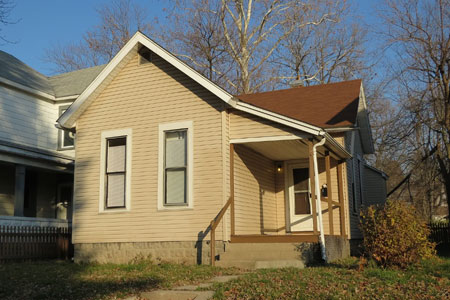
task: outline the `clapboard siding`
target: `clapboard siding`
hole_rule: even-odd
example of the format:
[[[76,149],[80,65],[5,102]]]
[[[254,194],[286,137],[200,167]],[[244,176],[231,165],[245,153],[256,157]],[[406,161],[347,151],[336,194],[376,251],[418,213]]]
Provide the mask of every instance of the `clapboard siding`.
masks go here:
[[[6,141],[44,149],[57,150],[58,132],[54,125],[58,116],[58,106],[50,102],[36,98],[30,95],[4,86],[0,86],[0,139]]]
[[[364,205],[367,206],[380,204],[384,204],[386,200],[386,181],[380,173],[366,166],[364,168]]]
[[[264,233],[271,234],[275,233],[278,226],[277,219],[277,203],[275,187],[275,163],[271,160],[252,150],[242,145],[235,145],[234,167],[235,187],[235,206],[236,216],[235,218],[236,234],[260,234]]]
[[[353,158],[346,161],[347,169],[346,167],[347,174],[348,200],[349,222],[350,237],[353,239],[358,239],[362,238],[362,234],[359,228],[360,198],[362,195],[360,188],[359,172],[357,160],[358,154],[362,159],[361,163],[364,164],[363,152],[359,132],[355,131],[353,132],[347,132],[345,136],[345,143],[346,149],[350,152],[352,152],[351,146],[352,134],[354,134],[354,141]],[[352,182],[354,186],[355,191],[353,196]],[[355,196],[355,202],[353,197]],[[355,204],[355,208],[353,207]]]
[[[223,153],[222,120],[221,112],[224,108],[223,102],[176,69],[155,55],[152,63],[139,65],[137,54],[124,67],[118,74],[90,105],[77,121],[77,139],[75,181],[75,206],[73,238],[75,243],[110,242],[167,241],[196,241],[223,205],[223,170],[222,157]],[[158,170],[158,124],[193,120],[194,157],[193,176],[194,209],[157,211]],[[132,128],[131,210],[127,212],[98,214],[99,201],[100,153],[101,131]],[[219,226],[218,233],[223,228]]]
[[[286,136],[301,132],[280,124],[258,117],[244,112],[233,110],[230,115],[231,122],[230,131],[230,139],[255,138],[261,137],[282,136]]]

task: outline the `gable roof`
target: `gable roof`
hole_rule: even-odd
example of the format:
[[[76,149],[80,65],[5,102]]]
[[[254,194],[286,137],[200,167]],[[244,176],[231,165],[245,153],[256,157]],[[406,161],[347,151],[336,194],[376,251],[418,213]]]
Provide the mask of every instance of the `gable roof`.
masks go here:
[[[98,75],[105,67],[107,65],[101,65],[93,67],[74,71],[53,76],[48,78],[50,83],[53,88],[55,96],[60,97],[68,96],[73,95],[80,95],[86,88]]]
[[[14,85],[20,89],[25,89],[27,92],[36,93],[51,100],[56,100],[60,97],[77,96],[96,78],[105,65],[93,67],[48,77],[35,70],[15,57],[5,52],[0,50],[0,81],[10,85]]]
[[[129,41],[125,45],[103,69],[99,74],[68,109],[57,121],[64,128],[73,128],[76,120],[87,108],[94,97],[105,86],[104,82],[107,82],[115,73],[130,57],[130,55],[138,51],[141,46],[144,46],[165,60],[169,63],[228,104],[234,106],[236,101],[234,96],[212,82],[180,60],[171,53],[139,31],[137,31]]]
[[[128,61],[143,47],[147,48],[157,55],[182,72],[229,105],[237,109],[277,122],[326,139],[327,143],[343,157],[352,157],[342,146],[320,127],[306,123],[303,121],[284,116],[277,113],[248,104],[241,101],[215,84],[180,60],[171,53],[143,34],[138,31],[102,70],[98,75],[69,108],[61,115],[57,121],[60,127],[68,129],[75,127],[76,120],[89,106],[96,96],[101,92]]]
[[[304,87],[298,87],[287,89],[268,92],[241,95],[237,96],[240,100],[258,107],[275,112],[281,115],[298,120],[323,128],[349,127],[356,125],[361,85],[361,79],[349,81]]]

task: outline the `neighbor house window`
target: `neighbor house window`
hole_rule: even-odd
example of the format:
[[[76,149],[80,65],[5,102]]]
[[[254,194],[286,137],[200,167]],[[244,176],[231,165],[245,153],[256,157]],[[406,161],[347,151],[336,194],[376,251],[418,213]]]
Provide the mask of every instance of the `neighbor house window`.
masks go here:
[[[74,147],[74,133],[69,131],[60,129],[58,133],[58,146],[60,150],[69,149],[73,149]],[[60,116],[68,109],[69,105],[59,106],[59,116]]]
[[[100,199],[100,211],[106,211],[129,210],[130,206],[130,190],[131,164],[131,129],[119,130],[104,132],[102,134],[101,156]]]
[[[159,160],[159,202],[158,207],[163,209],[165,208],[192,207],[192,144],[192,122],[185,122],[166,124],[159,125],[160,134]]]

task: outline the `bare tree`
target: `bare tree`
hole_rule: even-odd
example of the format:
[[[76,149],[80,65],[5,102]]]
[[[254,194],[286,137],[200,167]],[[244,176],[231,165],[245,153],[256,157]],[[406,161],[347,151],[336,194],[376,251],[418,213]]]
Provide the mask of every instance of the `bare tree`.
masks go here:
[[[257,0],[202,0],[197,6],[195,1],[180,1],[175,4],[184,6],[184,12],[172,12],[172,18],[178,19],[180,24],[185,24],[184,28],[169,28],[179,33],[169,35],[178,41],[180,46],[173,49],[180,57],[185,59],[207,76],[221,82],[229,90],[236,93],[248,93],[268,88],[268,86],[278,83],[284,75],[277,72],[278,67],[271,64],[271,59],[281,42],[294,30],[298,28],[316,26],[324,22],[331,20],[334,14],[332,8],[320,15],[315,13],[317,1]],[[185,14],[188,10],[191,14]]]
[[[145,9],[131,2],[131,0],[115,0],[105,5],[101,6],[97,10],[100,21],[98,25],[85,33],[81,41],[72,44],[64,45],[57,45],[47,49],[44,60],[53,65],[55,72],[66,72],[102,64],[107,63],[123,46],[138,29],[145,33],[149,33],[151,29],[150,23],[147,22],[147,15]]]
[[[450,6],[450,0],[396,0],[386,2],[386,6],[381,15],[388,27],[385,33],[391,48],[394,52],[398,69],[397,78],[402,89],[400,93],[402,109],[408,113],[407,119],[410,124],[404,128],[408,128],[401,137],[403,141],[408,141],[406,147],[417,156],[411,156],[411,160],[417,162],[418,157],[427,157],[432,154],[433,161],[428,163],[427,167],[433,166],[438,173],[445,186],[448,205],[450,210],[450,88],[449,84],[450,64]]]
[[[0,0],[0,32],[1,34],[2,28],[2,27],[10,24],[16,23],[17,22],[11,20],[10,17],[11,12],[13,9],[15,5],[9,0]],[[12,42],[7,39],[6,39],[4,35],[0,34],[0,39],[1,41],[9,43]]]
[[[305,85],[316,84],[323,84],[341,80],[347,80],[362,76],[362,71],[369,68],[369,64],[364,60],[367,53],[366,36],[367,31],[358,17],[352,14],[353,8],[350,2],[346,0],[340,1],[326,1],[318,2],[313,12],[317,17],[326,14],[329,10],[333,11],[333,18],[331,22],[323,22],[317,26],[295,28],[280,45],[273,60],[280,66],[280,70],[285,74],[287,81],[294,79],[301,80]],[[303,19],[305,15],[301,14],[295,19]]]
[[[164,41],[165,45],[171,49],[174,54],[196,68],[199,72],[212,81],[222,86],[227,86],[227,82],[223,77],[231,71],[234,66],[232,61],[227,54],[225,46],[223,42],[223,34],[220,16],[218,13],[220,7],[218,1],[202,0],[177,0],[172,2],[168,16],[168,21],[172,26],[162,28],[163,33],[160,38]]]

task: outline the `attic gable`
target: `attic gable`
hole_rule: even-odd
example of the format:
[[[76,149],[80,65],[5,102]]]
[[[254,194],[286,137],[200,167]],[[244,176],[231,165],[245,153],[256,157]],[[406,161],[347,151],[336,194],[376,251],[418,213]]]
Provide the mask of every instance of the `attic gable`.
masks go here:
[[[73,128],[77,119],[86,109],[90,104],[92,100],[96,98],[111,81],[115,76],[142,47],[145,47],[160,57],[185,74],[228,104],[234,107],[235,101],[233,96],[204,77],[181,61],[168,51],[138,31],[106,66],[95,79],[84,91],[63,115],[57,121],[63,128]]]

